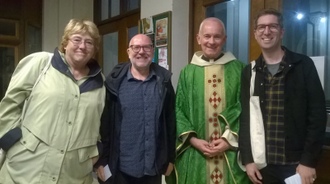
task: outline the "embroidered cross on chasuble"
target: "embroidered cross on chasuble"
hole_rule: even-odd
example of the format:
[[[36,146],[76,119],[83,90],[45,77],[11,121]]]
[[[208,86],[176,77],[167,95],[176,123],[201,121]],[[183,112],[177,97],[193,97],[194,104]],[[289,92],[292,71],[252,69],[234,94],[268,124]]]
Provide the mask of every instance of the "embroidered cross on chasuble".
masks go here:
[[[205,127],[206,134],[210,143],[214,140],[220,139],[223,132],[222,133],[221,127],[218,120],[218,114],[224,110],[226,105],[225,98],[224,70],[224,65],[213,65],[205,67],[205,83],[204,81],[205,87],[205,117],[207,117],[205,121]],[[226,175],[225,170],[226,166],[226,162],[224,157],[222,153],[214,157],[206,159],[206,165],[207,173],[206,171],[207,176],[206,176],[208,184],[225,184],[226,179],[224,178]]]

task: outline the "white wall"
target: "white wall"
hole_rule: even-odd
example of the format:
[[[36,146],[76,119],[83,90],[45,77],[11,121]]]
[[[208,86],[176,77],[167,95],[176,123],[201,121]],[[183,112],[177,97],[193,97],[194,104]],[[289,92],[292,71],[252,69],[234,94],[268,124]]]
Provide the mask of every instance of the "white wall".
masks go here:
[[[172,40],[171,38],[172,45],[171,70],[173,74],[172,79],[173,87],[176,89],[177,84],[180,72],[183,67],[186,66],[191,58],[188,58],[188,47],[189,29],[188,31],[189,25],[189,0],[141,0],[141,19],[169,11],[172,11]]]
[[[175,89],[176,89],[179,76],[180,72],[181,71],[183,67],[187,65],[191,59],[188,55],[189,54],[188,50],[189,46],[189,20],[189,1],[191,0],[173,0],[172,24],[172,72],[173,74],[172,78],[172,82]]]
[[[173,74],[172,81],[173,87],[176,89],[180,72],[183,67],[186,66],[191,58],[188,58],[188,54],[189,22],[189,0],[141,0],[141,19],[162,13],[168,11],[172,11],[172,26],[171,24],[172,32],[172,40],[171,38],[172,45],[171,70]],[[162,184],[166,183],[163,176]]]
[[[62,35],[63,35],[64,29],[69,20],[73,18],[93,20],[93,1],[89,0],[55,0],[57,1],[49,0],[43,0],[43,20],[42,43],[42,50],[45,51],[53,52],[55,47],[56,47],[60,44]]]
[[[173,7],[173,0],[141,0],[141,18],[144,18],[152,16],[158,14],[168,11],[172,11]]]

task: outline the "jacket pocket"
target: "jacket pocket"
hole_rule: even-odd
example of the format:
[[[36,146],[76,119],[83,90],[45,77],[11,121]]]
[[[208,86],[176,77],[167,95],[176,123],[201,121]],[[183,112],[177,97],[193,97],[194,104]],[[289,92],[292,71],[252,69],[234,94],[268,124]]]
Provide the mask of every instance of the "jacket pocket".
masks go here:
[[[78,158],[78,163],[75,162],[71,163],[71,169],[68,168],[68,171],[71,176],[77,178],[82,178],[87,177],[92,174],[93,168],[92,158],[98,155],[98,152],[97,147],[95,144],[94,146],[84,147],[85,148],[80,148],[77,150]]]
[[[87,161],[87,160],[92,158],[96,156],[98,156],[98,150],[96,145],[92,146],[91,146],[83,148],[78,149],[78,155],[80,164],[81,163]]]
[[[40,142],[40,140],[36,137],[33,134],[23,127],[22,128],[22,134],[23,134],[22,138],[9,149],[7,153],[7,158],[10,160],[15,157],[25,152],[34,152],[37,148]]]

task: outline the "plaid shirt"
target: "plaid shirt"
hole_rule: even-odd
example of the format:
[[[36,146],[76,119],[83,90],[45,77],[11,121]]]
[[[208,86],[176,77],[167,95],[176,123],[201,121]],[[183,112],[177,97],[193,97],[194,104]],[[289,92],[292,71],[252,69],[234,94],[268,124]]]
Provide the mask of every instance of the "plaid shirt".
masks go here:
[[[287,164],[285,161],[285,134],[284,129],[285,131],[284,122],[284,84],[285,80],[283,70],[286,63],[285,60],[285,55],[284,55],[278,69],[277,73],[273,76],[268,70],[264,58],[262,58],[263,62],[263,73],[265,77],[264,83],[265,87],[265,109],[266,113],[265,116],[266,122],[265,122],[267,153],[267,163],[270,164],[282,165]]]

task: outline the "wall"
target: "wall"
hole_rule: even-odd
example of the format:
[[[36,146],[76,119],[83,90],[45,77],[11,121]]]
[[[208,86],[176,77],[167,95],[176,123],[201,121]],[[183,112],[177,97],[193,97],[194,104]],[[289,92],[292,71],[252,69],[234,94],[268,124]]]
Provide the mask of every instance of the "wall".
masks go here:
[[[189,27],[189,0],[166,0],[168,1],[160,0],[141,0],[141,18],[144,18],[159,14],[168,11],[172,11],[172,40],[171,38],[172,45],[171,70],[173,74],[172,79],[173,87],[176,89],[177,84],[180,72],[183,67],[186,66],[191,58],[188,58],[188,49]]]
[[[89,0],[57,0],[55,1],[43,0],[43,31],[42,38],[43,44],[42,50],[46,51],[53,52],[55,47],[56,47],[60,44],[62,35],[63,35],[64,29],[66,25],[70,19],[75,18],[93,20],[93,1]]]
[[[172,45],[171,70],[173,74],[172,77],[172,83],[174,88],[176,89],[180,72],[183,67],[186,66],[191,58],[188,58],[189,28],[189,0],[170,0],[166,1],[162,0],[141,0],[141,19],[162,13],[168,11],[172,11],[172,40],[171,38]],[[162,183],[165,184],[164,176]]]
[[[141,0],[141,18],[143,18],[162,13],[168,11],[172,11],[172,56],[171,60],[172,64],[172,82],[175,89],[176,89],[177,83],[181,69],[187,64],[191,58],[188,58],[189,18],[189,0],[148,0]],[[44,8],[43,17],[43,46],[42,50],[52,52],[60,43],[64,28],[71,18],[79,18],[93,20],[93,1],[87,0],[60,0],[54,1],[44,0],[43,3]]]

